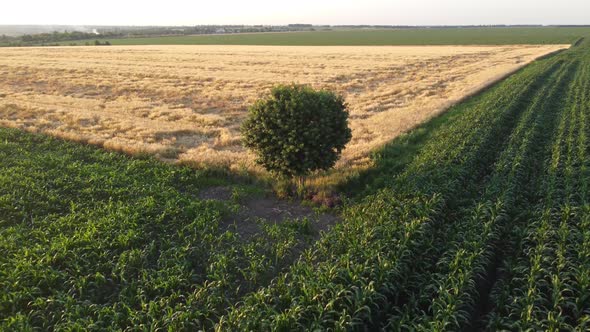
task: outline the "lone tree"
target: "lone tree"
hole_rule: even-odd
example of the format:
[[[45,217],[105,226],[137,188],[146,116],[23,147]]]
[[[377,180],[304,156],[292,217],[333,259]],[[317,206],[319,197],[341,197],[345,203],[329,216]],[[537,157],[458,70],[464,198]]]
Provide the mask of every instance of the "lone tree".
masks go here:
[[[257,162],[267,170],[279,176],[290,178],[297,177],[302,181],[306,175],[316,170],[326,170],[334,166],[346,144],[350,141],[352,136],[348,124],[348,112],[343,98],[335,93],[325,90],[317,91],[307,85],[280,85],[273,88],[268,96],[256,102],[249,110],[249,116],[243,125],[242,130],[245,146],[254,150],[257,156]]]

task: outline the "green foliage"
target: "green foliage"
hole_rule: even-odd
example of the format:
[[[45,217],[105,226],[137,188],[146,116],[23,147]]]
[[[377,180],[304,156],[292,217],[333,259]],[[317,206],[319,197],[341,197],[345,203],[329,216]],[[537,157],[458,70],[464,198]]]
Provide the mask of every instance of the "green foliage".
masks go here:
[[[559,110],[552,135],[553,141],[545,147],[547,155],[540,170],[542,176],[535,187],[538,199],[530,204],[526,222],[516,223],[508,233],[510,246],[520,249],[506,257],[500,266],[500,271],[505,276],[493,289],[490,297],[495,309],[488,316],[487,329],[574,331],[588,330],[590,319],[590,245],[590,206],[588,200],[588,168],[590,161],[587,155],[590,101],[590,63],[588,59],[590,55],[587,43],[583,50],[572,51],[577,54],[573,82],[568,86],[562,86],[567,92],[557,105],[550,105],[554,109]]]
[[[243,219],[234,218],[235,202],[202,200],[196,197],[199,191],[210,186],[232,185],[243,197],[256,188],[229,182],[222,176],[216,177],[207,171],[167,165],[149,158],[139,159],[12,129],[0,129],[0,268],[0,331],[63,330],[115,331],[136,329],[184,331],[211,330],[226,310],[243,296],[267,284],[295,259],[295,254],[307,246],[311,238],[308,220],[292,221],[276,224],[260,221],[257,232],[242,237]]]
[[[94,43],[95,46],[109,46],[112,44],[108,41],[105,41],[104,43],[99,40],[95,40]]]
[[[0,36],[0,46],[37,46],[39,45],[44,46],[71,45],[72,41],[76,41],[80,40],[84,42],[93,43],[88,40],[91,38],[95,38],[97,34],[75,31],[69,32],[59,32],[35,34],[28,34],[16,37]],[[108,32],[101,34],[100,38],[117,38],[123,35],[117,33]],[[99,42],[99,45],[106,45]]]
[[[255,103],[250,109],[249,117],[243,124],[242,131],[246,147],[253,149],[257,156],[257,162],[271,172],[284,177],[303,176],[317,170],[326,170],[334,166],[340,155],[342,150],[351,138],[351,131],[348,127],[348,114],[343,98],[328,91],[314,91],[311,87],[298,85],[285,86],[281,85],[273,88],[269,96]]]

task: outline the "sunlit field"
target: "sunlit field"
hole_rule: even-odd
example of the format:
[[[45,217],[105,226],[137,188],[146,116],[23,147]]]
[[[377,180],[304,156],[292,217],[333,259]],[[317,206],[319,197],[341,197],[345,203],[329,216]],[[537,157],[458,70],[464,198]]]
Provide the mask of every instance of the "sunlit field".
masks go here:
[[[255,169],[253,158],[242,145],[239,130],[249,105],[266,93],[273,84],[296,82],[336,91],[344,95],[349,106],[353,139],[343,153],[338,169],[369,165],[369,152],[438,114],[453,104],[506,76],[537,58],[567,47],[563,45],[540,46],[464,46],[332,47],[254,46],[123,46],[103,47],[15,48],[0,49],[0,125],[44,133],[134,154],[147,152],[167,161],[214,165],[235,169]]]
[[[289,331],[293,330],[372,331],[588,331],[590,326],[590,158],[590,45],[584,41],[563,52],[535,61],[497,84],[457,104],[372,153],[373,166],[346,180],[343,203],[334,209],[316,209],[273,197],[262,183],[236,173],[163,163],[148,156],[136,157],[7,127],[0,131],[0,331],[128,331]],[[404,54],[376,48],[373,53],[324,53],[326,68],[320,68],[319,58],[293,51],[277,56],[259,49],[246,60],[211,48],[206,56],[184,48],[169,51],[158,47],[101,51],[61,49],[10,50],[3,54],[3,119],[7,124],[79,139],[92,139],[114,148],[151,148],[163,158],[207,158],[182,144],[221,152],[235,145],[235,156],[247,156],[237,143],[215,146],[221,132],[235,129],[253,90],[263,92],[272,67],[285,79],[307,79],[318,86],[337,86],[327,79],[343,74],[356,132],[363,122],[385,133],[397,113],[419,114],[419,101],[428,100],[428,90],[406,100],[406,107],[385,106],[382,119],[370,102],[348,88],[352,77],[361,81],[362,92],[382,99],[387,88],[404,70],[417,83],[430,81],[411,72],[421,66],[423,75],[441,80],[460,70],[467,77],[491,77],[467,62],[483,50],[444,56],[423,55],[404,66],[392,60]],[[481,55],[480,66],[491,70],[513,56],[508,46],[494,61]],[[143,142],[159,133],[174,130],[187,133],[167,136],[169,141]],[[218,123],[196,122],[198,116],[215,116]],[[461,81],[474,82],[464,78],[446,83],[453,88]],[[156,149],[180,149],[165,156]],[[213,86],[235,98],[223,99]],[[369,80],[369,67],[381,80]],[[396,81],[410,87],[410,77]],[[222,160],[219,154],[211,154],[210,161]],[[188,100],[174,99],[177,90]],[[517,58],[503,66],[517,66]],[[440,94],[454,92],[442,86]]]

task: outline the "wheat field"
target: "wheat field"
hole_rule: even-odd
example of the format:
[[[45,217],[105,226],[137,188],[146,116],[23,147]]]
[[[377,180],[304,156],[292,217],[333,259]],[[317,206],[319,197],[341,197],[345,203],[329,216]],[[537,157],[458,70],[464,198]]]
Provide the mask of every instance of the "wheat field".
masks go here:
[[[204,164],[233,168],[255,169],[252,155],[241,146],[239,129],[250,104],[269,91],[274,84],[295,82],[333,90],[344,95],[348,104],[353,137],[337,166],[341,168],[362,167],[369,164],[369,152],[443,111],[452,104],[478,91],[541,56],[569,46],[565,45],[541,46],[421,46],[369,47],[225,46],[124,46],[100,47],[0,48],[0,125],[45,133],[129,153],[152,153],[164,161]]]

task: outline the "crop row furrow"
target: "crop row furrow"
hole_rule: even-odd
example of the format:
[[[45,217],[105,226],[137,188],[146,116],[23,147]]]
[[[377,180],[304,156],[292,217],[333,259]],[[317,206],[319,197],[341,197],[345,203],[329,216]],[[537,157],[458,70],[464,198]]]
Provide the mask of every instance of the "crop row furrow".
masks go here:
[[[529,186],[528,182],[534,179],[534,165],[530,162],[543,157],[545,143],[551,133],[556,113],[551,111],[555,104],[554,99],[560,94],[561,86],[568,84],[573,67],[567,64],[551,84],[540,90],[517,127],[509,138],[509,143],[496,164],[490,180],[480,201],[462,219],[457,221],[454,234],[458,235],[452,245],[451,249],[439,263],[438,279],[433,285],[424,287],[436,290],[432,297],[432,304],[426,316],[422,316],[416,328],[426,330],[443,330],[463,328],[471,324],[475,312],[479,294],[480,280],[488,278],[487,274],[495,259],[496,249],[509,215],[520,202],[521,196],[520,191]]]
[[[461,163],[456,171],[464,173],[454,173],[455,180],[465,179],[457,182],[463,187],[445,196],[447,203],[441,214],[437,217],[439,221],[433,229],[429,246],[418,251],[412,263],[409,275],[398,283],[399,290],[394,298],[388,304],[391,311],[384,311],[388,317],[392,317],[408,315],[407,308],[415,308],[419,309],[429,304],[429,297],[422,299],[420,293],[424,291],[425,279],[434,275],[438,261],[458,234],[457,229],[461,227],[454,220],[458,218],[455,211],[466,210],[472,205],[471,200],[464,198],[479,194],[489,179],[488,174],[506,143],[502,136],[509,135],[515,124],[519,123],[519,118],[523,116],[523,101],[529,102],[533,94],[542,95],[538,93],[541,82],[551,82],[547,78],[557,73],[560,64],[557,63],[538,76],[523,89],[513,88],[514,94],[512,100],[504,100],[505,105],[494,102],[486,103],[486,109],[471,110],[475,113],[484,112],[487,116],[491,114],[495,115],[494,122],[487,127],[494,130],[487,131],[483,128],[479,128],[480,135],[475,138],[463,148]],[[434,188],[432,183],[427,185],[421,184],[427,188]],[[458,137],[456,132],[446,137]],[[458,165],[447,166],[448,170]],[[436,156],[434,150],[429,156]],[[464,189],[469,186],[470,193]],[[506,98],[506,92],[501,94]],[[424,163],[419,165],[424,168]],[[444,168],[439,170],[444,173]],[[457,126],[451,129],[456,130]]]
[[[526,225],[517,225],[515,233],[519,238],[513,248],[518,248],[515,259],[506,259],[503,266],[505,279],[494,291],[495,307],[489,318],[488,327],[494,329],[544,329],[555,330],[572,328],[574,312],[569,296],[570,272],[575,263],[567,257],[573,245],[567,243],[573,238],[572,227],[576,209],[570,205],[570,198],[575,197],[575,190],[572,178],[581,164],[574,161],[576,155],[580,150],[574,145],[581,140],[577,135],[585,117],[580,115],[579,102],[587,81],[587,66],[582,64],[577,72],[574,84],[565,92],[566,97],[560,130],[553,143],[551,159],[547,161],[545,179],[539,189],[541,203],[531,205],[536,207],[531,217],[526,219]]]
[[[505,142],[500,132],[510,133],[523,107],[549,77],[557,73],[563,64],[550,58],[541,64],[529,68],[517,79],[509,80],[496,95],[485,98],[477,108],[465,112],[464,116],[434,135],[432,140],[393,183],[398,193],[385,189],[349,210],[345,222],[321,240],[316,251],[293,266],[291,272],[277,279],[270,287],[261,289],[228,314],[221,322],[217,329],[275,329],[286,325],[341,328],[360,328],[379,324],[382,310],[411,301],[411,286],[421,271],[428,271],[441,254],[437,229],[446,218],[444,214],[453,212],[453,205],[468,201],[463,199],[466,190],[472,190],[485,182],[487,175],[486,167],[493,164]],[[417,218],[411,214],[413,210],[425,212]],[[405,213],[394,212],[403,205]],[[312,274],[314,283],[309,282]],[[430,202],[424,209],[424,202]],[[475,131],[467,128],[478,127]]]
[[[443,259],[452,261],[457,263],[464,259],[470,259],[467,251],[461,248],[461,243],[464,239],[465,233],[471,231],[468,227],[470,221],[479,222],[479,215],[494,215],[493,219],[500,218],[502,213],[501,209],[501,205],[490,204],[489,202],[485,202],[477,205],[474,209],[472,204],[463,208],[462,212],[463,216],[455,216],[460,220],[448,220],[444,233],[439,234],[439,237],[445,239],[445,243],[441,245],[441,248],[448,251]],[[420,312],[432,310],[431,303],[431,299],[436,296],[436,293],[442,291],[437,285],[441,281],[434,278],[438,274],[440,279],[441,266],[450,265],[439,262],[438,270],[431,271],[422,278],[416,288],[420,290],[421,306],[411,303],[403,308],[401,312],[391,316],[389,320],[390,327],[399,325],[395,324],[404,324],[408,325],[408,321],[398,318],[403,316],[418,318]],[[497,163],[504,166],[506,162],[502,162],[502,158],[505,159],[510,155],[506,151],[515,149],[515,141],[520,146],[521,133],[525,128],[531,124],[531,118],[535,116],[534,107],[528,107],[522,116],[520,120],[513,119],[512,122],[518,124],[511,135],[511,140],[512,144],[508,144],[506,148],[503,148],[504,144],[495,144],[495,147],[505,151],[500,155],[500,159]],[[544,95],[549,86],[545,86],[539,90],[535,90],[534,104],[537,105]],[[466,255],[461,259],[452,257],[455,255]],[[488,228],[487,231],[492,231],[494,228]],[[473,246],[472,241],[467,244]],[[491,162],[492,167],[495,163]],[[487,185],[491,185],[488,181]],[[492,225],[493,222],[487,225]],[[478,250],[472,247],[473,250]]]

